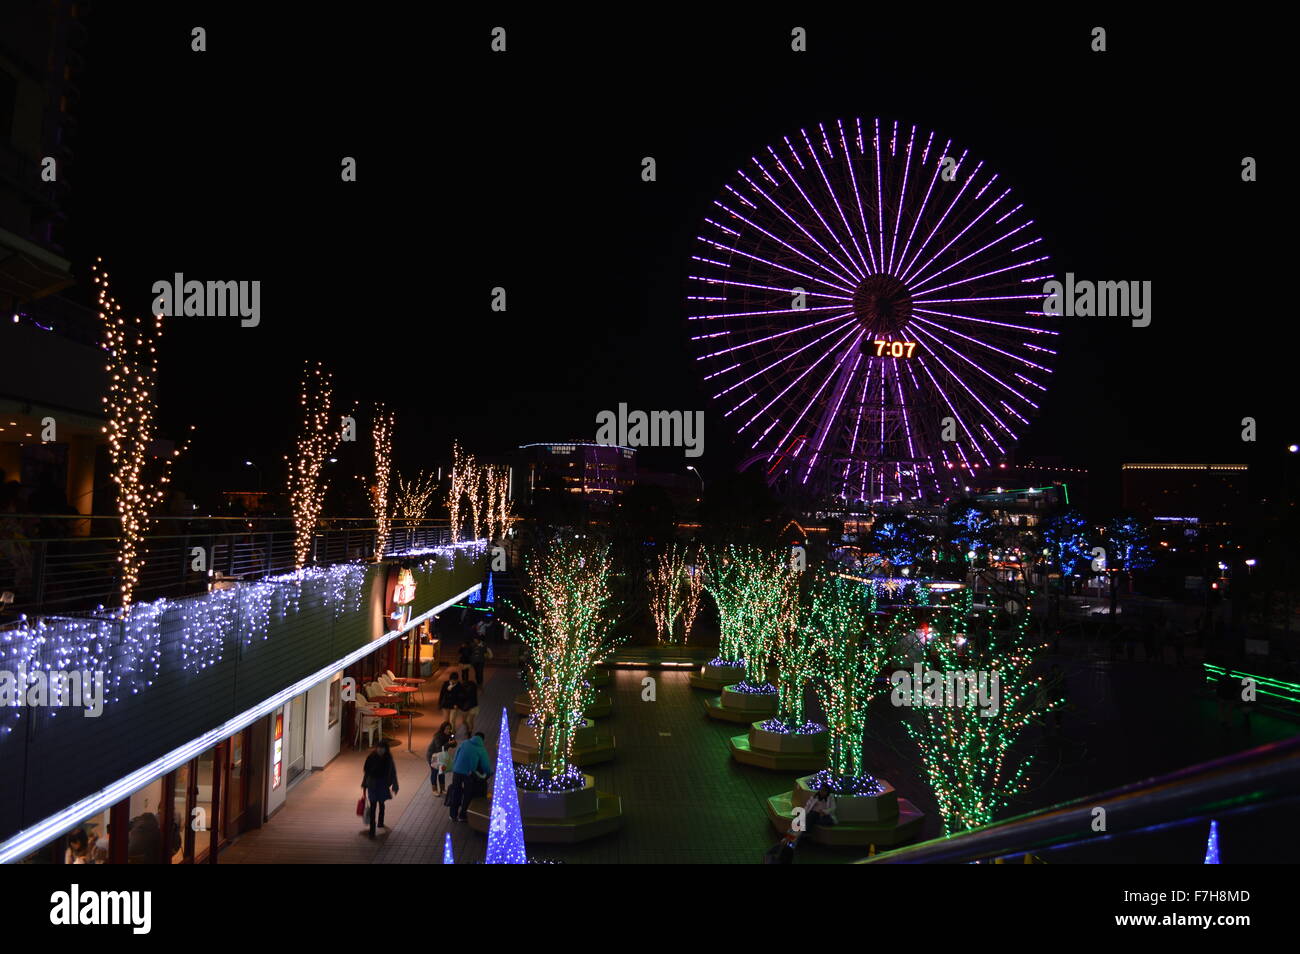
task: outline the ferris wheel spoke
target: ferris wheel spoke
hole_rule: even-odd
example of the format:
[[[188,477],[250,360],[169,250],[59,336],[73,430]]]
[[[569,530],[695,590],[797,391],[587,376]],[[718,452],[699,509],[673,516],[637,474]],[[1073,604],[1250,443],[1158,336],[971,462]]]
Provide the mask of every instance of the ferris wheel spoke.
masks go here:
[[[961,241],[969,231],[979,224],[984,217],[994,210],[1001,201],[1012,192],[1008,187],[987,206],[973,217],[922,264],[918,265],[914,264],[907,269],[906,273],[900,276],[906,282],[913,283],[917,274],[935,262],[954,245]],[[988,189],[996,182],[998,177],[995,173],[977,192],[971,199],[969,204],[976,207]]]
[[[988,341],[979,339],[962,333],[945,325],[914,315],[913,320],[955,336],[978,346],[992,351],[1012,360],[1017,361],[1029,367],[1050,374],[1050,370],[1045,366],[1000,348]]]
[[[989,278],[1046,261],[1046,256],[1039,257],[1019,262],[997,269],[960,279],[956,281],[927,290],[914,292],[916,294],[930,294],[973,282]],[[946,301],[971,300],[978,300],[973,298],[959,299],[926,299],[917,299],[926,303],[942,303]],[[1034,239],[1030,244],[1038,243],[1039,239]],[[1035,296],[1041,300],[1043,295]]]
[[[750,340],[701,356],[696,360],[705,360],[744,349],[753,347],[760,344],[803,331],[834,321],[849,317],[849,313],[842,313],[826,319],[806,325],[783,330],[761,338]],[[842,325],[831,331],[841,330],[854,322],[854,318]],[[726,331],[722,334],[731,334]]]
[[[983,164],[979,163],[968,178],[964,180],[957,193],[940,215],[938,219],[914,252],[911,261],[902,263],[899,271],[900,277],[907,275],[928,246],[930,242],[943,226],[948,218],[961,202],[966,191],[975,180]],[[956,165],[958,169],[968,153],[964,152]],[[944,157],[940,157],[940,168],[942,168],[942,161]]]
[[[1035,335],[1045,335],[1056,336],[1061,333],[1057,330],[1017,324],[1009,322],[939,311],[926,308],[915,308],[913,318],[918,314],[924,314],[995,326],[1015,331],[1020,331]],[[984,301],[1016,300],[1028,298],[1036,299],[1041,296],[1022,296],[993,296],[978,299]]]
[[[804,370],[751,418],[738,428],[738,433],[746,429],[760,416],[768,411],[776,401],[782,398],[797,384],[828,357],[836,352],[841,344],[855,333],[851,327],[848,332]],[[753,447],[767,434],[779,419],[779,414],[755,443]],[[858,338],[864,333],[859,331]]]
[[[910,131],[903,168],[903,179],[897,204],[897,213],[893,229],[889,259],[892,263],[897,245],[899,232],[904,208],[907,200],[907,188],[910,172],[912,153],[916,130],[915,124]]]
[[[740,175],[751,188],[758,194],[776,211],[796,228],[832,262],[838,267],[839,271],[833,270],[823,262],[819,262],[820,267],[833,274],[837,274],[840,279],[848,284],[856,283],[855,269],[843,262],[820,242],[808,229],[785,208],[742,171]],[[751,161],[767,176],[776,181],[756,157],[751,157]],[[779,167],[784,171],[784,167],[773,151],[768,147]],[[799,189],[797,183],[787,171],[787,179]]]
[[[846,215],[833,186],[805,130],[801,130],[810,155],[817,168],[823,182],[857,254],[857,261],[862,267],[859,273],[859,278],[865,278],[869,267],[854,236]],[[851,258],[850,253],[838,236],[818,213],[819,217],[846,256]],[[824,126],[818,125],[829,153],[830,147],[829,142],[826,138]]]
[[[1018,437],[996,412],[992,410],[967,382],[934,351],[930,351],[929,355],[947,372],[950,377],[985,413],[990,419],[1014,439]],[[965,357],[954,349],[936,340],[937,342],[959,357]],[[982,370],[979,366],[972,363],[978,370]]]
[[[909,247],[924,216],[935,184],[938,180],[943,168],[942,162],[936,162],[933,172],[925,194],[913,218],[912,225],[899,256],[899,261],[906,261]],[[927,162],[931,144],[934,138],[934,132],[931,133],[920,161],[921,168]],[[951,145],[951,139],[944,146],[945,157]]]
[[[835,405],[829,414],[824,417],[822,423],[819,427],[819,436],[817,446],[804,470],[802,483],[806,484],[825,444],[826,438],[836,427],[844,397],[848,392],[854,376],[864,356],[859,349],[852,366],[847,372],[841,372],[841,380],[836,389]]]
[[[835,374],[828,374],[825,380],[799,414],[795,418],[790,428],[776,446],[781,446],[787,441],[802,422],[809,419],[809,412],[822,393],[835,378]],[[806,483],[807,478],[811,473],[811,467],[815,465],[816,454],[809,463],[803,465],[804,475],[802,483]],[[797,458],[811,441],[804,441],[791,454],[791,458]],[[841,366],[856,343],[855,341],[841,356],[838,363]],[[823,424],[827,423],[823,418]],[[822,425],[818,425],[819,431]]]
[[[770,364],[739,381],[715,395],[713,399],[718,399],[741,385],[773,370],[780,364],[793,358],[839,331],[842,331],[856,322],[850,321],[831,330],[796,350],[783,354]],[[751,342],[744,345],[735,347],[750,347],[761,342]],[[771,339],[766,338],[759,341],[766,341]],[[729,416],[730,412],[723,416]],[[738,409],[733,407],[732,411]]]
[[[759,232],[789,251],[793,253],[847,285],[856,285],[856,279],[850,274],[844,274],[828,267],[823,260],[814,257],[782,239],[750,219],[715,200],[715,205],[727,212],[740,221]],[[847,292],[852,292],[849,288],[829,282],[822,282]]]
[[[814,282],[817,282],[847,293],[852,293],[851,289],[828,282],[824,280],[781,264],[750,253],[745,252],[699,236],[699,240],[716,248],[763,264]]]
[[[1034,408],[1038,408],[1037,404],[1023,395],[1008,383],[965,354],[927,330],[918,327],[917,330],[936,343],[945,348],[954,355],[960,358],[973,368],[1017,397]]]
[[[916,277],[908,280],[909,286],[917,293],[921,293],[929,283],[940,276],[965,263],[1010,238],[1034,224],[1033,220],[1028,220],[982,246],[951,262],[936,271],[924,275],[919,274],[937,259],[939,254],[946,250],[947,246],[933,257],[923,266],[916,271]]]
[[[846,155],[846,165],[850,178],[850,187],[856,199],[864,239],[868,247],[868,256],[872,266],[868,273],[883,271],[882,263],[878,261],[871,238],[870,230],[867,224],[865,211],[862,202],[862,192],[857,183],[854,166],[848,144],[844,137],[843,126],[840,124],[842,142],[844,146]],[[861,155],[862,136],[861,127],[859,118],[858,123],[858,137],[859,151]]]
[[[791,290],[786,286],[767,285],[694,275],[687,277],[693,281],[742,288],[779,292],[787,295]],[[845,302],[851,302],[853,297],[846,295],[839,295],[822,292],[807,291],[807,295],[812,298],[827,299]],[[724,299],[701,299],[705,300],[726,300]],[[696,300],[692,297],[688,296],[688,300]]]

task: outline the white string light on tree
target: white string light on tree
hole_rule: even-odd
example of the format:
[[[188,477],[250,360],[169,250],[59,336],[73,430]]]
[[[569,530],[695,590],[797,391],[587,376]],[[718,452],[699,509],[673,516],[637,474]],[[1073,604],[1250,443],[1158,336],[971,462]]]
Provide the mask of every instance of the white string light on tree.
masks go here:
[[[304,416],[302,429],[296,441],[295,454],[289,465],[289,494],[295,533],[294,551],[296,568],[301,569],[311,560],[315,533],[323,508],[328,482],[322,478],[325,465],[338,445],[341,434],[339,424],[333,417],[332,408],[333,387],[332,376],[319,363],[314,367],[305,367],[300,394],[300,401]]]
[[[390,488],[392,469],[392,449],[395,418],[394,413],[384,411],[382,406],[375,411],[373,426],[375,482],[372,495],[372,504],[376,522],[376,537],[375,560],[382,560],[387,546],[391,529]]]
[[[155,507],[164,500],[173,464],[181,449],[155,464],[149,454],[157,438],[156,412],[157,346],[162,334],[162,315],[127,318],[109,291],[109,282],[100,257],[92,268],[93,281],[98,287],[98,313],[103,327],[103,348],[109,357],[105,369],[109,388],[103,399],[108,423],[103,429],[107,435],[111,478],[117,489],[117,507],[121,525],[118,561],[121,568],[121,600],[124,616],[132,603],[143,563],[142,545]]]

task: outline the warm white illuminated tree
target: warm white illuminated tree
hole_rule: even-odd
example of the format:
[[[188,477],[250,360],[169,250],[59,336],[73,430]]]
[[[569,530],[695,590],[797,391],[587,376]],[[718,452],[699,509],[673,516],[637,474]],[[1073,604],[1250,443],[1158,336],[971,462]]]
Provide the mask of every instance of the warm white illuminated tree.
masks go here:
[[[98,312],[103,332],[103,348],[107,355],[106,373],[109,388],[104,396],[111,478],[117,489],[117,508],[121,524],[118,561],[121,568],[120,594],[124,614],[133,602],[143,562],[143,540],[151,523],[154,508],[164,501],[174,462],[182,450],[174,450],[169,458],[150,457],[156,438],[157,346],[162,334],[162,316],[156,314],[147,319],[139,316],[124,318],[120,304],[109,294],[109,282],[100,258],[92,268],[93,280],[98,286]]]
[[[420,471],[409,483],[399,475],[397,483],[397,491],[395,501],[395,510],[398,518],[408,525],[415,525],[425,520],[433,502],[438,487],[434,474]]]
[[[681,613],[683,606],[682,594],[686,568],[685,552],[675,543],[670,543],[666,549],[655,558],[647,579],[647,588],[650,611],[655,624],[657,641],[661,643],[672,642],[677,618]]]
[[[296,568],[303,569],[311,559],[314,537],[323,508],[328,482],[324,477],[324,467],[341,440],[341,421],[335,419],[333,412],[333,376],[318,363],[305,366],[300,391],[300,402],[303,413],[303,426],[296,440],[294,457],[285,459],[289,462],[289,495],[295,534],[294,550]]]
[[[458,442],[453,443],[453,460],[448,479],[447,505],[450,525],[451,541],[454,544],[459,542],[462,529],[461,505],[466,492],[465,485],[468,479],[467,460]]]
[[[392,511],[390,504],[390,488],[392,469],[392,450],[395,415],[379,406],[375,410],[372,428],[374,451],[374,486],[372,492],[372,505],[376,523],[376,539],[375,560],[383,560],[391,531]]]

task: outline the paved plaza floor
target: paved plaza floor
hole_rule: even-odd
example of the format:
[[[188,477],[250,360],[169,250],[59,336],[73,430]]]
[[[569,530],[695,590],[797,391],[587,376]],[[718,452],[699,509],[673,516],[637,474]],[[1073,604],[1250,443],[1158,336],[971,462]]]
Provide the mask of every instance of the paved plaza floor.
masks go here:
[[[599,725],[618,740],[615,760],[590,768],[599,789],[620,795],[625,818],[622,831],[575,846],[537,846],[534,856],[571,863],[757,863],[777,836],[765,813],[766,798],[790,788],[795,775],[740,765],[730,758],[726,741],[744,727],[708,720],[704,706],[708,693],[690,688],[685,671],[616,670],[610,688],[614,712]],[[1021,750],[1035,754],[1030,787],[1016,802],[1014,813],[1105,790],[1299,732],[1297,723],[1264,713],[1256,713],[1248,733],[1237,716],[1231,728],[1222,727],[1198,665],[1112,661],[1084,646],[1064,646],[1064,654],[1046,659],[1060,663],[1067,674],[1069,705],[1058,731],[1052,723],[1028,732]],[[387,831],[371,842],[355,812],[365,751],[347,751],[293,788],[284,807],[260,829],[243,835],[221,855],[220,863],[439,863],[448,830],[458,862],[483,861],[486,837],[450,820],[441,800],[431,794],[422,753],[440,719],[430,711],[414,722],[413,754],[405,750],[405,729],[389,731],[404,744],[394,750],[402,788],[389,806]],[[923,838],[942,834],[932,798],[920,775],[914,748],[883,697],[874,704],[867,748],[869,767],[927,814]],[[479,722],[495,760],[500,712],[522,689],[514,667],[489,667]],[[804,844],[796,863],[843,863],[862,857],[862,851]],[[1161,852],[1189,853],[1192,864],[1204,845],[1203,833],[1196,829],[1162,838]],[[1116,842],[1103,858],[1081,853],[1060,861],[1143,861],[1143,845]],[[655,701],[643,701],[643,679],[655,679]],[[435,700],[437,679],[430,681],[429,701]],[[520,718],[511,711],[512,730]]]

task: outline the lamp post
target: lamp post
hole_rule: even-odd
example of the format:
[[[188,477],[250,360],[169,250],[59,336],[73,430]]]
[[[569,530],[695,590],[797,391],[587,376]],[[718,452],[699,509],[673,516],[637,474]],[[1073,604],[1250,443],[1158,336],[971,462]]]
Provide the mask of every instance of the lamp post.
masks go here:
[[[257,472],[258,486],[258,491],[261,492],[262,488],[262,477],[260,467],[250,460],[245,460],[244,465],[252,468]]]
[[[703,478],[697,468],[692,465],[687,465],[687,469],[695,473],[700,482],[701,494],[704,492],[704,483]]]

